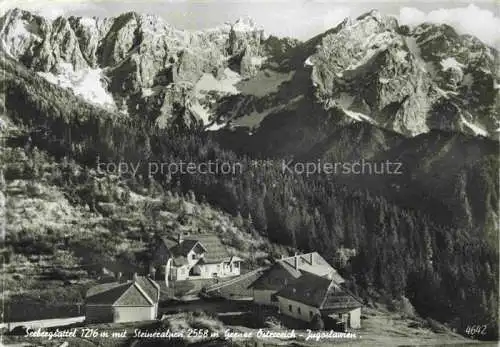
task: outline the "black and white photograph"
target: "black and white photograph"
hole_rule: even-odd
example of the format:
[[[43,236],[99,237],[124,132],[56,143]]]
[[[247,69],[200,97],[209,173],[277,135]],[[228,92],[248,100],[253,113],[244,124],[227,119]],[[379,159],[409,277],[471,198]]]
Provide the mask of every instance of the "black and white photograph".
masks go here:
[[[496,0],[380,0],[0,0],[0,347],[172,347],[499,346],[500,116],[500,3]]]

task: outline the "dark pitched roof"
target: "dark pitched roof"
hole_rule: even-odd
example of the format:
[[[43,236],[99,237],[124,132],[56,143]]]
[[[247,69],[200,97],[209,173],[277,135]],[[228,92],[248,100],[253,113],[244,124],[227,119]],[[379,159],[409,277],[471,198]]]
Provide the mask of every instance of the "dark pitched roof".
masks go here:
[[[302,254],[285,258],[279,260],[260,277],[256,281],[251,284],[249,288],[261,290],[275,290],[277,291],[281,289],[293,280],[298,278],[303,274],[312,274],[329,280],[333,280],[337,283],[341,283],[345,282],[344,280],[331,265],[316,252],[306,254]],[[295,262],[297,259],[297,265]]]
[[[143,290],[142,292],[140,288],[136,283],[128,286],[127,290],[113,303],[113,306],[149,306],[154,303],[149,296],[146,297]]]
[[[290,283],[276,294],[277,297],[281,297],[302,303],[323,310],[353,309],[363,306],[359,300],[349,293],[333,280],[304,272],[302,276]]]
[[[114,282],[112,283],[108,283],[91,288],[87,293],[86,302],[88,304],[109,304],[111,305],[119,299],[127,290],[130,287],[131,283],[118,283]]]
[[[167,246],[169,251],[173,258],[173,262],[175,266],[180,266],[184,265],[188,263],[187,258],[188,253],[194,248],[198,246],[202,248],[206,251],[204,246],[196,240],[184,240],[180,243],[164,238],[163,237],[162,242]]]
[[[98,285],[89,289],[86,296],[85,304],[100,304],[134,306],[148,306],[158,302],[160,289],[151,279],[143,277],[138,277],[133,281],[128,281],[123,283],[115,282]]]
[[[321,277],[326,277],[330,278],[334,280],[338,283],[346,282],[337,272],[321,255],[316,252],[310,252],[312,253],[302,254],[282,259],[282,261],[288,263],[290,266],[295,267],[295,261],[298,260],[298,269]]]
[[[198,241],[206,250],[204,257],[205,263],[218,263],[224,261],[229,261],[231,257],[230,256],[226,248],[222,243],[220,239],[217,235],[211,234],[202,234],[198,235],[190,235],[184,237],[185,242],[189,240],[194,241]]]
[[[198,244],[198,240],[183,240],[183,241],[170,249],[175,256],[187,256],[190,251]]]
[[[158,284],[155,281],[148,277],[142,276],[138,276],[135,281],[144,291],[150,298],[153,302],[158,302],[159,298],[160,288]]]
[[[170,238],[164,237],[162,237],[161,240],[163,242],[167,249],[171,249],[172,248],[178,244],[177,241]]]
[[[250,288],[260,290],[280,290],[290,282],[300,277],[302,273],[287,263],[282,261],[278,261],[274,264],[267,270],[248,287]]]
[[[231,257],[226,248],[222,243],[219,237],[214,234],[198,234],[194,235],[184,235],[183,239],[179,244],[177,240],[166,238],[162,238],[161,240],[165,245],[173,257],[175,266],[180,266],[188,263],[186,257],[191,250],[196,246],[203,248],[204,252],[204,259],[206,263],[219,263],[223,261],[230,261]]]

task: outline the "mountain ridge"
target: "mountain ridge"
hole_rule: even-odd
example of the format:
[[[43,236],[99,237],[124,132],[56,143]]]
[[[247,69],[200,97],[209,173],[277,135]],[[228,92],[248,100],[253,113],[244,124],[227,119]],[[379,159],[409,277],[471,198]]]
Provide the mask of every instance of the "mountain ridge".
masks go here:
[[[50,20],[16,8],[7,12],[0,20],[2,47],[13,57],[54,83],[65,85],[92,102],[97,102],[115,112],[134,117],[149,117],[161,128],[182,124],[190,128],[201,127],[210,130],[243,126],[252,134],[262,120],[282,109],[288,101],[268,95],[264,98],[243,93],[240,84],[262,83],[262,75],[268,75],[269,81],[287,78],[285,72],[303,76],[296,84],[277,84],[273,87],[281,93],[303,94],[306,89],[313,88],[315,97],[308,103],[319,103],[326,113],[338,113],[339,125],[363,120],[406,135],[414,136],[432,129],[458,131],[497,139],[500,119],[498,52],[470,35],[459,35],[447,25],[422,24],[412,29],[399,25],[396,19],[373,10],[354,19],[347,18],[337,26],[305,42],[270,37],[248,17],[210,29],[194,31],[177,30],[158,16],[130,12],[111,18],[60,17]],[[248,127],[248,117],[258,119]],[[221,115],[218,109],[228,110],[232,111]]]

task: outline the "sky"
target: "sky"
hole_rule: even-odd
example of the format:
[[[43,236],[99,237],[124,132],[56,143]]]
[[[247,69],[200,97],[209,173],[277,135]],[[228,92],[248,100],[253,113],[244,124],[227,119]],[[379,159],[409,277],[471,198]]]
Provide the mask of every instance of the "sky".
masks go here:
[[[180,29],[195,30],[209,28],[228,22],[232,22],[241,17],[249,16],[268,33],[280,36],[288,36],[305,40],[334,27],[346,17],[355,17],[372,9],[379,9],[382,13],[396,16],[402,24],[415,25],[425,21],[450,24],[459,32],[475,35],[487,44],[500,48],[500,0],[478,0],[474,1],[448,0],[435,1],[425,0],[348,1],[342,0],[167,0],[14,0],[0,0],[0,11],[16,7],[36,11],[43,15],[53,17],[61,15],[96,16],[100,17],[115,16],[123,12],[134,11],[159,15],[172,25]]]

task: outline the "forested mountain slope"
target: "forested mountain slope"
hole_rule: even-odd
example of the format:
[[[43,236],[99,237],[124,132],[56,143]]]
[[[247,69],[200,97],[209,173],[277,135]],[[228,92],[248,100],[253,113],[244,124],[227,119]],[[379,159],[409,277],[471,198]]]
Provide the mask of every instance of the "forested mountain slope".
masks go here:
[[[345,178],[319,175],[307,176],[283,172],[281,159],[258,160],[223,149],[204,132],[186,131],[176,128],[159,131],[154,123],[127,117],[88,104],[68,91],[55,86],[11,58],[1,58],[4,119],[32,136],[10,138],[9,147],[20,147],[21,152],[36,147],[54,156],[57,161],[67,157],[89,168],[95,168],[97,155],[104,162],[202,162],[215,159],[241,164],[244,169],[232,175],[157,175],[151,184],[158,184],[165,190],[194,191],[197,196],[204,196],[207,203],[218,206],[235,216],[249,217],[254,228],[269,240],[304,250],[317,250],[336,265],[352,284],[352,289],[369,302],[373,300],[383,301],[408,297],[419,313],[446,322],[463,331],[469,322],[479,320],[488,325],[490,337],[496,333],[498,284],[498,244],[492,223],[498,206],[498,184],[495,179],[498,172],[498,150],[490,140],[448,133],[434,132],[408,139],[394,135],[379,136],[381,146],[371,157],[379,156],[402,160],[408,169],[399,181],[384,180],[383,184],[413,185],[409,189],[411,199],[405,199],[407,192],[394,196],[392,187],[383,193],[364,184],[365,176]],[[442,184],[450,175],[458,177],[441,188],[448,195],[436,194],[432,198],[449,209],[449,215],[436,215],[426,208],[426,190],[412,190],[420,186],[430,191],[433,185],[424,183],[430,176]],[[341,249],[351,250],[347,259],[337,257]],[[85,202],[92,209],[98,207],[91,196]],[[147,165],[140,165],[138,172],[147,177]],[[153,230],[160,231],[163,226],[153,226]],[[81,184],[73,182],[72,191]],[[479,197],[490,197],[481,203]],[[354,133],[364,130],[354,128]]]

